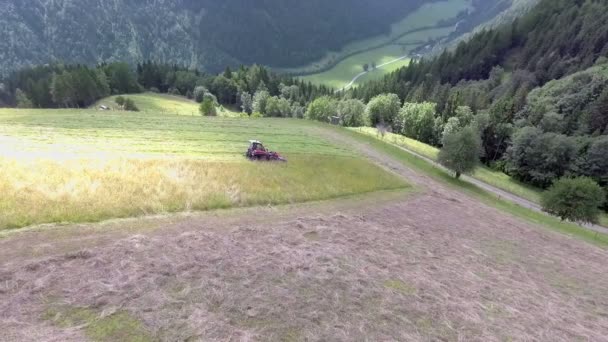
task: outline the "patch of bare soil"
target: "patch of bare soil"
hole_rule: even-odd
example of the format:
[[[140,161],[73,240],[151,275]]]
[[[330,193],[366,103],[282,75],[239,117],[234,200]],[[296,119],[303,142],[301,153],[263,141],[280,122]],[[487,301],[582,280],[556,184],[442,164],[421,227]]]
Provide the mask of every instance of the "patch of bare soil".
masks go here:
[[[308,216],[271,222],[241,225],[224,230],[199,222],[180,223],[168,232],[132,236],[101,247],[20,262],[3,261],[0,271],[0,325],[5,333],[0,338],[5,341],[80,340],[84,337],[78,328],[54,326],[42,318],[51,300],[75,307],[89,307],[100,313],[125,310],[142,321],[153,334],[166,341],[185,340],[448,340],[500,341],[505,339],[559,341],[587,340],[602,341],[608,336],[607,252],[578,241],[538,229],[467,200],[430,193],[389,205],[332,215]]]
[[[302,210],[290,214],[267,212],[255,219],[187,219],[147,233],[140,233],[81,249],[29,257],[0,260],[0,341],[86,341],[86,326],[57,325],[44,318],[50,303],[89,309],[100,317],[123,311],[140,321],[152,335],[163,341],[556,341],[608,341],[608,251],[525,223],[404,169],[386,158],[381,163],[427,189],[424,193],[391,202],[342,209],[333,213]],[[13,240],[22,246],[27,244],[20,235],[0,241],[2,248],[9,248]],[[26,235],[34,245],[44,243]]]

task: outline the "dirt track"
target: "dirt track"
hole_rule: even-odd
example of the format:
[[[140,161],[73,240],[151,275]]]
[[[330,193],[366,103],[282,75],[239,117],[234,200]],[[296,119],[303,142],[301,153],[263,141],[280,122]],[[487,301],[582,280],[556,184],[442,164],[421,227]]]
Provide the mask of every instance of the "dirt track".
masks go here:
[[[155,230],[132,233],[102,233],[96,230],[76,235],[58,235],[49,241],[51,234],[23,233],[0,240],[0,332],[0,341],[86,341],[82,327],[59,327],[42,318],[50,300],[76,307],[91,307],[101,316],[125,310],[138,319],[160,340],[243,341],[266,341],[270,340],[307,341],[503,341],[507,340],[576,341],[608,341],[608,251],[525,223],[417,174],[364,145],[349,141],[347,137],[331,136],[343,140],[423,189],[418,193],[371,205],[369,201],[326,204],[321,211],[316,206],[262,211],[262,217],[202,215],[163,224]],[[39,253],[34,257],[20,252],[21,248]]]

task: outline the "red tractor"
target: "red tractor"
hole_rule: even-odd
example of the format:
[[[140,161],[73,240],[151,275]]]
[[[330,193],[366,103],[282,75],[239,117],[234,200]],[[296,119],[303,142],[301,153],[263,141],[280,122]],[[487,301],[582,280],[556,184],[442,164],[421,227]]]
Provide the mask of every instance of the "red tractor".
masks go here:
[[[246,153],[246,157],[251,160],[266,161],[281,161],[285,162],[288,161],[279,154],[280,153],[269,151],[264,147],[262,143],[256,140],[250,140],[250,145]]]

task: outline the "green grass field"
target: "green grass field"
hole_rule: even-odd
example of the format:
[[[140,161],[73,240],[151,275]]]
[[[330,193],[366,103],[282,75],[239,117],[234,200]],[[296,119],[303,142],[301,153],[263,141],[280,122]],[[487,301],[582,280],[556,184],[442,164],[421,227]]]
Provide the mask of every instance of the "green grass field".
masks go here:
[[[471,176],[474,178],[533,202],[540,203],[540,199],[542,194],[542,190],[532,186],[523,183],[516,180],[504,173],[499,171],[493,170],[487,167],[480,165]],[[384,138],[384,141],[405,148],[423,156],[436,161],[439,153],[439,149],[429,145],[401,135],[391,133],[387,133]],[[353,128],[354,131],[373,137],[379,137],[376,128],[365,127],[363,128]],[[602,215],[600,223],[604,226],[608,227],[608,215]]]
[[[334,145],[317,134],[324,126],[313,122],[291,119],[247,119],[158,114],[152,110],[137,112],[77,110],[0,109],[0,229],[21,227],[35,224],[55,222],[89,222],[112,218],[242,206],[291,203],[332,198],[374,191],[408,187],[402,180],[367,161],[353,155],[347,147]],[[247,161],[243,156],[250,139],[260,139],[270,148],[279,151],[289,159],[289,163],[256,163]],[[144,108],[156,105],[153,98],[140,102]]]
[[[152,93],[142,93],[140,94],[131,94],[122,96],[133,100],[141,112],[160,114],[184,115],[191,116],[200,116],[199,104],[184,97],[164,94]],[[116,96],[112,96],[99,101],[90,108],[97,109],[100,105],[104,105],[114,110],[119,110],[118,106],[115,102]],[[227,117],[239,117],[240,113],[219,105],[218,110],[218,116]]]
[[[406,55],[414,48],[423,44],[429,39],[439,38],[445,36],[451,32],[454,28],[431,28],[409,33],[411,31],[434,26],[441,20],[455,17],[458,13],[471,6],[470,0],[448,0],[426,4],[400,21],[392,25],[391,34],[378,36],[348,44],[341,51],[329,53],[321,60],[304,67],[284,70],[294,74],[314,72],[332,64],[336,61],[341,61],[329,70],[303,77],[303,79],[316,84],[324,84],[338,89],[343,87],[347,84],[358,74],[363,71],[362,64],[375,62],[379,65]],[[405,59],[368,74],[358,80],[356,84],[373,79],[377,79],[401,67],[408,65],[409,60]]]

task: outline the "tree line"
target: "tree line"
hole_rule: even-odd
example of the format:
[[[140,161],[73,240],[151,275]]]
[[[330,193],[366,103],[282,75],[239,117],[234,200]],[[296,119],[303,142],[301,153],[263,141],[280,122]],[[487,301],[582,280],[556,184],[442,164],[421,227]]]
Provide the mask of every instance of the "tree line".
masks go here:
[[[480,136],[481,148],[480,159],[489,166],[505,172],[519,180],[543,188],[551,187],[559,178],[580,176],[589,177],[606,189],[608,182],[608,3],[601,1],[542,0],[530,12],[511,23],[480,32],[451,50],[432,58],[421,59],[377,81],[372,81],[350,91],[345,96],[372,103],[379,96],[392,93],[403,102],[424,106],[414,118],[404,120],[396,110],[383,119],[395,131],[436,146],[442,147],[445,133],[473,122]]]
[[[12,73],[0,82],[0,105],[27,108],[80,108],[87,107],[104,97],[116,94],[127,94],[148,91],[185,96],[203,102],[203,94],[212,94],[214,99],[218,104],[242,107],[245,112],[252,113],[256,111],[268,116],[303,116],[305,106],[313,99],[320,96],[334,94],[330,87],[318,86],[290,77],[277,74],[269,71],[264,67],[256,65],[249,67],[242,66],[234,71],[227,67],[224,73],[216,75],[176,66],[146,61],[133,67],[125,63],[101,64],[95,67],[57,64],[27,68]],[[288,101],[289,109],[287,111],[285,101]]]

